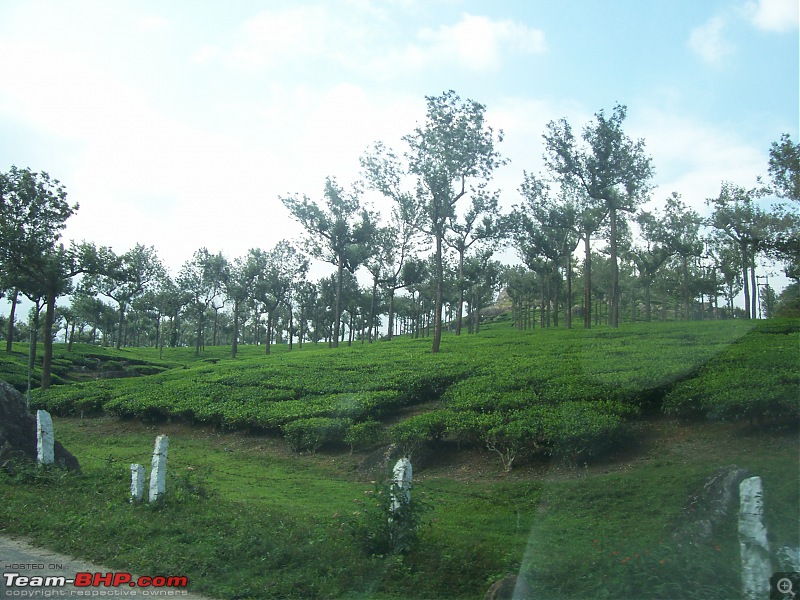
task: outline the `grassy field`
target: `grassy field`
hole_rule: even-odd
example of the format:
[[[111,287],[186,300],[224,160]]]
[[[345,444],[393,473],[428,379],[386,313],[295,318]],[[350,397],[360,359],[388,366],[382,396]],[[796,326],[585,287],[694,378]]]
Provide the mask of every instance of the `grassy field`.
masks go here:
[[[35,400],[66,416],[56,418],[57,438],[82,461],[81,475],[35,470],[0,478],[0,530],[101,562],[111,568],[188,576],[192,589],[222,598],[481,598],[491,582],[509,573],[521,574],[540,598],[737,598],[739,550],[734,518],[721,525],[711,542],[690,548],[671,536],[706,478],[718,468],[735,464],[763,477],[771,547],[800,546],[797,409],[798,321],[785,321],[756,328],[747,323],[678,323],[591,330],[518,332],[496,326],[478,336],[448,337],[439,356],[429,355],[427,340],[406,340],[331,350],[310,345],[290,353],[277,346],[269,357],[250,347],[235,361],[227,359],[225,348],[209,348],[198,358],[188,349],[165,350],[163,361],[152,348],[112,352],[100,363],[115,361],[114,369],[152,369],[152,375],[60,385]],[[425,507],[417,545],[408,553],[370,553],[361,543],[374,515],[375,487],[363,464],[376,444],[392,440],[409,443],[415,454],[414,502]],[[557,446],[521,447],[510,471],[486,445],[490,429],[472,437],[451,425],[484,413],[507,428],[494,430],[494,445],[513,442],[512,426],[565,406],[615,415],[625,432],[618,441],[591,455],[556,452]],[[130,505],[128,463],[148,464],[154,436],[170,434],[168,495],[160,506]],[[354,442],[343,429],[314,448],[293,443],[284,425],[305,419],[345,420],[347,428],[370,422],[369,435]],[[99,361],[84,347],[61,359],[63,381],[90,377],[92,370],[72,371],[68,365]],[[733,408],[722,410],[721,377],[735,390]]]

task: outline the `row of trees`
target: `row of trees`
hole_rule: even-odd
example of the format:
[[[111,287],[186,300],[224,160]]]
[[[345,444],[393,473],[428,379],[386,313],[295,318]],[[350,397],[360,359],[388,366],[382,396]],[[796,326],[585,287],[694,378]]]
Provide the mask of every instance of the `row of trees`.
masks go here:
[[[558,325],[560,311],[571,328],[573,315],[582,314],[585,328],[592,327],[593,301],[607,304],[607,322],[618,327],[622,302],[627,302],[634,320],[640,305],[650,321],[655,290],[663,314],[669,301],[679,297],[689,319],[697,299],[718,314],[718,296],[725,296],[731,314],[733,297],[744,291],[746,319],[755,316],[758,260],[782,261],[790,278],[798,279],[798,215],[795,205],[778,203],[762,208],[762,199],[770,193],[797,203],[800,148],[785,135],[770,149],[771,188],[760,183],[751,190],[724,182],[718,197],[708,200],[712,215],[704,220],[673,192],[660,212],[639,210],[650,196],[653,167],[642,140],[632,141],[623,131],[626,107],[617,105],[609,116],[600,110],[578,138],[565,118],[549,124],[544,135],[546,174],[525,173],[519,190],[522,199],[508,215],[499,211],[499,192],[490,188],[492,174],[505,162],[496,148],[504,137],[485,123],[485,106],[450,93],[427,98],[427,120],[402,139],[408,149],[400,155],[379,141],[362,156],[363,182],[347,188],[328,177],[320,202],[298,194],[279,198],[307,233],[300,248],[283,240],[269,250],[254,249],[232,260],[202,248],[171,278],[152,247],[137,246],[122,254],[87,242],[66,246],[59,241],[66,221],[79,207],[68,203],[63,185],[46,174],[14,167],[0,177],[0,265],[0,287],[11,300],[6,350],[15,336],[15,311],[20,293],[34,302],[31,342],[33,355],[41,310],[45,313],[42,387],[48,387],[57,298],[72,295],[71,307],[59,309],[66,329],[117,344],[195,345],[196,351],[228,339],[235,357],[239,342],[264,343],[267,354],[274,339],[327,341],[334,346],[347,337],[373,340],[386,316],[386,338],[392,339],[398,325],[418,336],[430,332],[433,352],[440,350],[443,314],[460,335],[466,306],[470,331],[478,327],[474,317],[501,286],[508,290],[520,327],[533,321],[520,315],[538,305],[541,323]],[[491,257],[505,243],[515,247],[524,266],[505,268]],[[314,283],[306,280],[311,257],[334,265],[335,274]],[[365,188],[384,195],[392,209],[382,217],[364,203]],[[355,276],[359,269],[369,274],[370,286],[362,290]],[[585,291],[577,307],[571,290],[580,283]]]

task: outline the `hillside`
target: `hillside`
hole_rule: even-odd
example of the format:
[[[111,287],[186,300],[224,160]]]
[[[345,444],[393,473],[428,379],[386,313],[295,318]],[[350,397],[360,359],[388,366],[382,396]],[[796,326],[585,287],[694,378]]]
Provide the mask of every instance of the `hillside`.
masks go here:
[[[159,363],[156,349],[103,350],[124,371],[137,364],[161,367],[157,374],[101,379],[102,369],[78,374],[96,379],[60,385],[34,395],[34,402],[55,412],[57,437],[82,460],[82,475],[34,471],[0,478],[0,530],[119,569],[189,576],[192,590],[222,598],[481,598],[491,583],[509,573],[519,574],[540,598],[714,598],[738,594],[739,545],[733,516],[722,520],[707,540],[687,545],[676,538],[676,531],[691,524],[711,474],[733,464],[763,478],[767,521],[773,550],[800,546],[798,474],[798,348],[800,321],[791,321],[651,324],[612,329],[515,331],[503,323],[488,327],[478,336],[445,337],[441,354],[431,355],[428,340],[404,340],[332,349],[304,345],[303,350],[244,348],[240,358],[229,360],[226,348],[209,348],[197,358],[190,349],[167,350]],[[399,553],[379,544],[388,521],[376,500],[388,494],[379,473],[370,470],[376,450],[391,442],[412,453],[414,476],[413,505],[420,510],[414,545]],[[169,434],[168,498],[159,506],[129,504],[129,463],[148,464],[155,434]],[[61,363],[78,366],[92,347],[79,347]]]

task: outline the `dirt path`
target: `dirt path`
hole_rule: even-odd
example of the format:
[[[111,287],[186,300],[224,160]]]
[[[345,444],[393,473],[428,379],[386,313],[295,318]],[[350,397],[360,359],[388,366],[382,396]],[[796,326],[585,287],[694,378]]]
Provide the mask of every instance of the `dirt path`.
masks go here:
[[[0,599],[11,598],[76,598],[95,597],[118,598],[179,598],[189,600],[211,600],[207,597],[202,596],[177,587],[131,587],[127,582],[117,586],[79,587],[69,584],[62,586],[34,586],[37,580],[30,580],[35,577],[62,577],[66,579],[74,579],[77,573],[109,573],[113,570],[92,563],[36,547],[21,539],[0,535],[0,583]],[[13,585],[16,581],[25,581],[20,578],[29,578],[28,585]],[[13,573],[18,574],[20,579],[8,576]],[[131,575],[134,582],[138,580],[138,575]],[[12,585],[6,585],[10,581]]]

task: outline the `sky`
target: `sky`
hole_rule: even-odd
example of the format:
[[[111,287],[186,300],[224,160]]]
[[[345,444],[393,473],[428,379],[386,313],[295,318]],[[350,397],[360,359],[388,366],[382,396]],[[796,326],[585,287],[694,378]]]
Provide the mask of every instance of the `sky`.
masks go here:
[[[296,193],[321,201],[327,175],[346,186],[360,178],[359,156],[377,139],[402,153],[402,137],[425,120],[425,98],[451,89],[486,106],[487,123],[505,134],[497,149],[510,162],[498,170],[492,183],[507,210],[518,201],[523,172],[543,171],[543,135],[547,122],[564,117],[579,132],[600,109],[609,114],[617,103],[627,105],[626,134],[643,141],[655,169],[650,206],[657,207],[674,191],[702,214],[709,214],[704,200],[718,195],[723,180],[750,187],[767,174],[769,147],[785,132],[799,139],[798,0],[529,0],[525,1],[421,0],[274,1],[140,0],[3,0],[0,11],[0,170],[26,166],[59,179],[80,208],[65,228],[65,240],[88,240],[122,253],[138,243],[154,247],[173,275],[201,246],[235,259],[254,247],[270,249],[281,239],[297,240],[302,230],[278,199]],[[388,207],[380,195],[366,195],[379,211]]]

